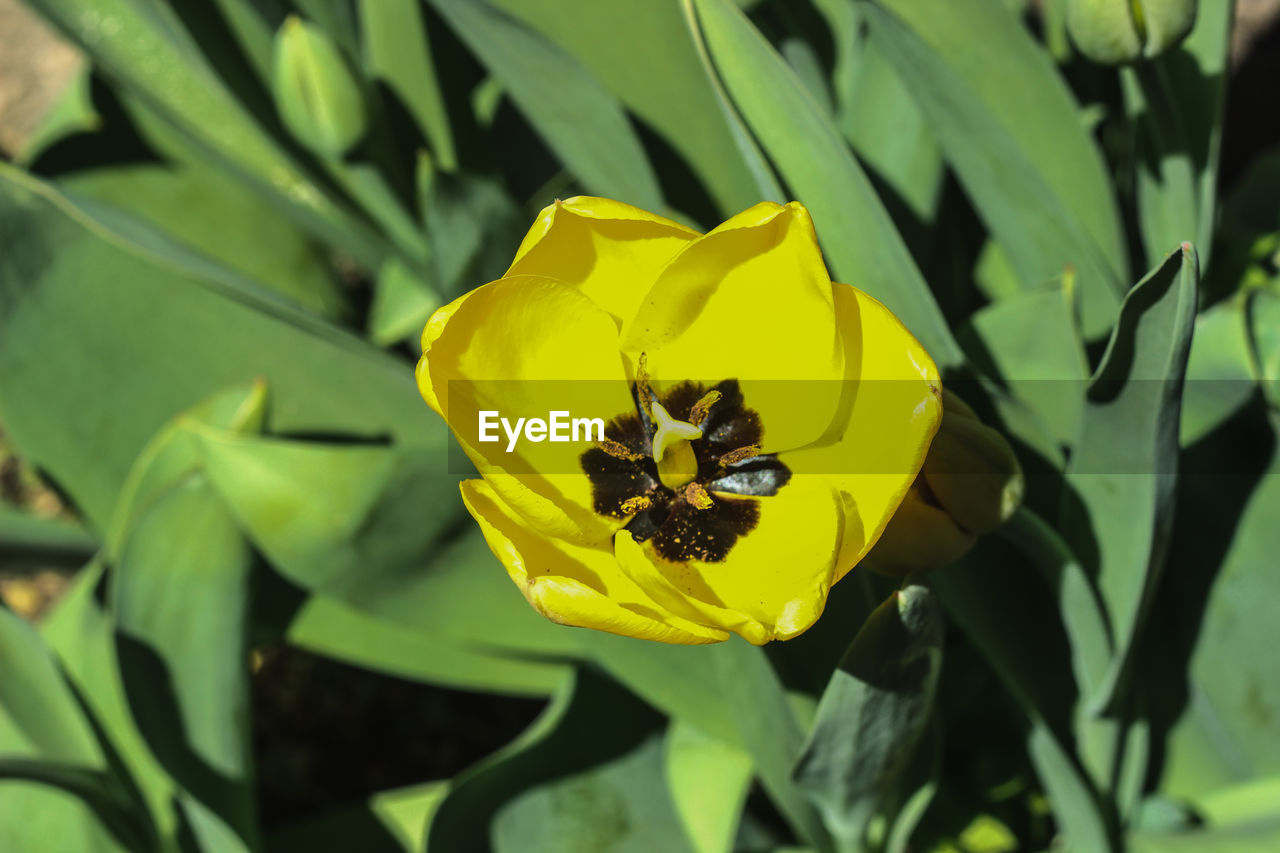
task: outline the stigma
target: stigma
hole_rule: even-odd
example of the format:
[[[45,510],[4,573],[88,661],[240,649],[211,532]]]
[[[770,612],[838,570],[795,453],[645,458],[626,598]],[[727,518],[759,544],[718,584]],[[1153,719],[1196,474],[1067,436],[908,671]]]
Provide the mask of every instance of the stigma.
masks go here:
[[[652,456],[657,465],[659,477],[663,485],[670,489],[675,490],[694,480],[698,472],[698,460],[690,443],[703,435],[702,429],[690,423],[673,418],[661,404],[655,400],[651,402],[651,415],[654,426],[654,433],[652,441]]]

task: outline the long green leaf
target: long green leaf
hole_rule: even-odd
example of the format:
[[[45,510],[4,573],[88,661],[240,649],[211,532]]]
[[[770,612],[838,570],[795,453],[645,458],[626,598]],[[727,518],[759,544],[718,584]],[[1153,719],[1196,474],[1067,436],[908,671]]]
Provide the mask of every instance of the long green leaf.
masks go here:
[[[1138,130],[1138,156],[1135,163],[1138,220],[1148,261],[1153,264],[1170,246],[1187,240],[1203,248],[1201,263],[1208,268],[1215,227],[1218,163],[1233,1],[1204,5],[1198,10],[1195,26],[1179,49],[1122,71],[1126,108]]]
[[[896,592],[872,614],[852,642],[822,696],[815,721],[794,773],[799,783],[819,807],[832,834],[851,850],[863,848],[872,818],[887,805],[919,741],[928,720],[941,663],[941,623],[936,602],[928,588],[914,584]]]
[[[923,0],[881,0],[864,6],[874,41],[896,68],[923,109],[950,165],[1027,287],[1058,277],[1068,264],[1077,268],[1084,297],[1084,323],[1090,336],[1104,330],[1111,321],[1119,292],[1127,281],[1128,267],[1118,211],[1101,155],[1081,124],[1076,103],[1048,57],[1000,0],[961,0],[940,4]]]
[[[545,141],[590,192],[619,199],[650,210],[662,210],[662,193],[640,143],[618,101],[576,60],[544,37],[485,0],[429,0],[432,6],[490,70]]]
[[[23,456],[46,470],[71,496],[93,529],[104,530],[125,476],[145,442],[174,414],[218,389],[264,376],[273,388],[272,426],[278,430],[340,432],[368,436],[389,435],[409,445],[436,449],[443,469],[446,427],[420,402],[409,365],[387,356],[354,337],[285,304],[268,292],[204,260],[203,265],[169,251],[172,246],[144,229],[125,235],[94,220],[46,185],[0,167],[0,242],[8,248],[0,259],[0,418]]]
[[[307,226],[333,244],[343,246],[366,263],[374,264],[385,251],[385,242],[358,217],[345,210],[330,192],[310,177],[259,125],[213,69],[193,36],[169,6],[143,0],[102,0],[87,12],[78,0],[40,0],[35,4],[44,15],[90,55],[97,64],[207,154]]]
[[[182,787],[253,847],[257,831],[253,808],[250,765],[247,646],[249,587],[252,555],[237,526],[206,479],[197,475],[184,479],[158,498],[126,537],[116,563],[111,589],[113,608],[118,624],[117,650],[126,694],[140,729],[158,760]]]
[[[882,204],[844,141],[792,71],[742,13],[725,0],[694,0],[698,21],[716,69],[742,115],[773,160],[790,189],[812,210],[818,233],[836,276],[870,292],[897,314],[943,368],[959,365],[963,358],[928,287]]]
[[[1136,285],[1124,302],[1107,350],[1089,386],[1080,437],[1067,476],[1076,497],[1064,507],[1064,526],[1084,556],[1087,570],[1096,575],[1115,644],[1115,655],[1101,681],[1082,686],[1095,710],[1112,705],[1131,664],[1138,632],[1166,556],[1178,460],[1181,395],[1195,317],[1199,273],[1196,252],[1190,244],[1185,244]]]
[[[676,2],[633,2],[629,0],[594,0],[590,3],[566,4],[557,0],[496,0],[497,4],[539,30],[576,57],[630,109],[683,155],[726,215],[733,214],[761,200],[748,163],[749,150],[735,151],[733,120],[719,109],[714,80],[703,73],[698,53]]]

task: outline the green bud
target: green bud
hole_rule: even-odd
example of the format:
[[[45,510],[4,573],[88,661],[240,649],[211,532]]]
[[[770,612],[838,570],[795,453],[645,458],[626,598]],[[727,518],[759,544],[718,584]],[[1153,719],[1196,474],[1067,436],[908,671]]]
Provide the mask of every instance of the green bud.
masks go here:
[[[341,53],[323,30],[294,16],[289,16],[276,35],[273,85],[277,108],[285,125],[302,144],[321,156],[336,158],[341,156],[362,137],[366,129],[365,107],[359,84]]]
[[[1196,0],[1067,0],[1067,26],[1073,40],[1080,52],[1094,61],[1107,64],[1122,64],[1156,56],[1176,46],[1190,31],[1195,21],[1197,6]]]

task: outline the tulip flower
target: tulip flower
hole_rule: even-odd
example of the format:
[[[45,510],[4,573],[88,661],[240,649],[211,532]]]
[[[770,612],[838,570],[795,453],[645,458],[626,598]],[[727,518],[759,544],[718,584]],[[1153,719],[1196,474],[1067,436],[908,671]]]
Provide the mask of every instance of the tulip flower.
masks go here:
[[[807,210],[797,203],[755,205],[706,234],[613,200],[582,197],[553,203],[539,215],[506,274],[438,309],[424,329],[417,379],[423,397],[447,421],[481,476],[461,483],[463,501],[518,588],[538,611],[555,622],[670,643],[717,643],[735,632],[755,644],[797,636],[820,616],[830,588],[868,553],[915,481],[942,415],[941,386],[933,360],[896,317],[877,301],[851,285],[830,281]],[[547,438],[549,412],[603,421],[603,435],[568,443]],[[480,438],[478,417],[488,423],[526,424],[516,440]]]

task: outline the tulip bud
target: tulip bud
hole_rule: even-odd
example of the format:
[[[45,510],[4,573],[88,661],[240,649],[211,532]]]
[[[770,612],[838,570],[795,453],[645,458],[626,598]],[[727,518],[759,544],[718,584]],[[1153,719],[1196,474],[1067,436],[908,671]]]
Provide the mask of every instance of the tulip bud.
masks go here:
[[[1197,8],[1197,0],[1069,0],[1067,8],[1067,26],[1073,40],[1080,52],[1094,61],[1107,64],[1124,64],[1143,58],[1152,58],[1176,46],[1191,30],[1195,20]]]
[[[274,90],[277,108],[285,125],[302,144],[321,156],[336,158],[341,156],[357,142],[367,129],[365,107],[358,82],[338,49],[322,29],[291,15],[278,32],[275,45]]]
[[[1007,521],[1021,505],[1025,482],[1021,468],[1011,447],[999,432],[981,423],[971,408],[953,393],[944,389],[942,422],[926,456],[923,468],[877,543],[863,562],[868,568],[900,578],[947,564],[962,556],[976,540],[977,534],[993,531]]]

